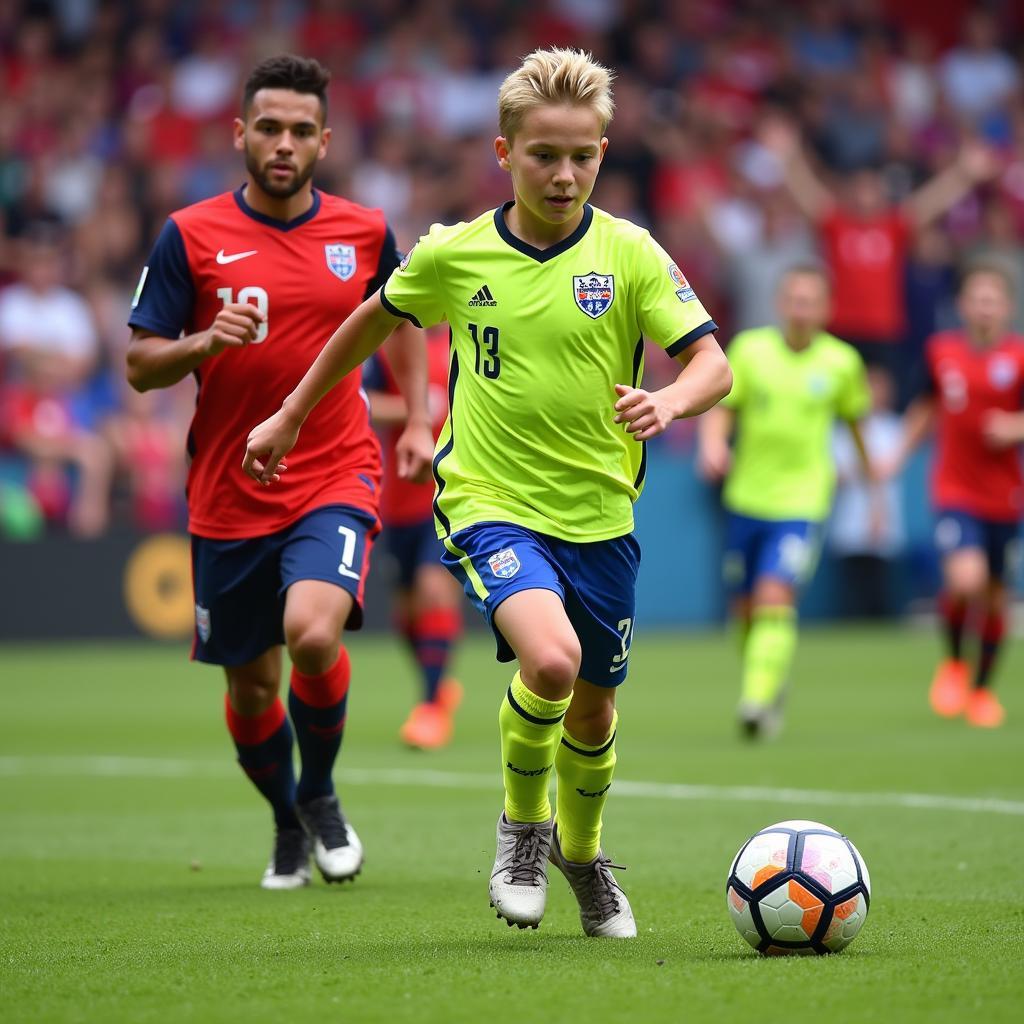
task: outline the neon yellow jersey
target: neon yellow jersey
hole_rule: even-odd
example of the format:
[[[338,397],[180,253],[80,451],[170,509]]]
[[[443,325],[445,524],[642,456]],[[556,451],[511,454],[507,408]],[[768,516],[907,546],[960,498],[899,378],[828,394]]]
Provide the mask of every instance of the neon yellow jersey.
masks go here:
[[[503,216],[511,203],[467,223],[432,227],[388,280],[381,293],[385,308],[425,328],[445,320],[451,328],[450,414],[439,438],[434,460],[436,525],[442,538],[481,521],[509,522],[569,541],[586,542],[620,537],[633,529],[632,505],[643,486],[645,449],[614,421],[615,383],[640,386],[644,335],[673,355],[716,327],[675,264],[645,230],[586,205],[579,228],[557,245],[540,251],[511,234]]]
[[[821,522],[829,513],[835,481],[831,442],[835,419],[854,420],[868,413],[870,401],[864,365],[855,348],[825,332],[818,334],[807,348],[796,352],[787,345],[778,327],[765,327],[739,333],[726,351],[733,371],[733,389],[722,404],[736,411],[737,429],[733,466],[726,482],[723,497],[726,507],[743,515],[770,520],[801,519]]]

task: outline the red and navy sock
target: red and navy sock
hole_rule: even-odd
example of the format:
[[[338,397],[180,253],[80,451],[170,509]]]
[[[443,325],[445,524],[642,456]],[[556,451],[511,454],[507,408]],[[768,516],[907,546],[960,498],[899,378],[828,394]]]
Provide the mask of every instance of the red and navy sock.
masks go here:
[[[341,646],[337,661],[326,673],[316,676],[305,675],[292,667],[289,706],[300,754],[301,770],[296,799],[300,803],[334,793],[332,770],[341,745],[344,728],[351,669],[347,650]]]
[[[263,713],[250,717],[241,715],[231,707],[229,696],[225,693],[225,715],[228,728],[236,747],[239,764],[259,791],[271,805],[278,828],[300,828],[295,812],[296,786],[292,754],[293,736],[283,703],[278,699]]]
[[[974,686],[979,689],[987,686],[1005,633],[1005,618],[1001,611],[988,613],[982,624],[979,660]]]
[[[967,614],[967,603],[964,599],[954,597],[947,593],[943,593],[940,598],[940,611],[944,625],[950,658],[958,661],[962,659],[962,648],[963,636]]]
[[[446,674],[453,645],[461,631],[462,620],[460,610],[453,608],[435,608],[421,612],[414,618],[409,633],[415,658],[421,673],[423,688],[423,700],[430,703],[436,700],[439,686]]]

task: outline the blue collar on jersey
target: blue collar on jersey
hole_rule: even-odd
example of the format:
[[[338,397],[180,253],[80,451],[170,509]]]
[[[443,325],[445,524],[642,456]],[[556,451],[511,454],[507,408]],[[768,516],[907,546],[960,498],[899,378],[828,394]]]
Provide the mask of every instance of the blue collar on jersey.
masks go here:
[[[514,200],[510,200],[494,211],[494,223],[499,236],[511,247],[539,262],[543,263],[559,255],[573,246],[586,234],[593,220],[593,208],[588,204],[584,204],[582,217],[579,225],[569,236],[552,246],[545,249],[539,249],[520,239],[512,233],[507,224],[505,214],[514,204]]]
[[[258,222],[283,231],[290,231],[308,222],[318,213],[321,205],[321,197],[319,191],[314,188],[312,192],[312,204],[306,212],[289,221],[283,221],[270,217],[251,208],[245,199],[244,195],[245,185],[241,185],[233,194],[235,201],[242,213]]]

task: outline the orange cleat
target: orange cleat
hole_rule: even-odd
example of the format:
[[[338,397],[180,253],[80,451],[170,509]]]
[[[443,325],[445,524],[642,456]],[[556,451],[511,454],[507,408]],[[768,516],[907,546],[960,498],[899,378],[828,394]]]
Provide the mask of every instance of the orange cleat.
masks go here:
[[[452,716],[440,703],[424,702],[415,706],[400,730],[400,739],[409,746],[421,750],[430,750],[442,748],[450,742],[453,732]]]
[[[449,715],[453,715],[461,705],[464,691],[461,683],[452,678],[445,678],[440,684],[437,692],[436,701]]]
[[[1005,717],[1005,711],[995,694],[986,688],[972,690],[967,699],[965,715],[968,722],[973,726],[985,728],[996,728],[1003,724]]]
[[[929,694],[930,704],[935,713],[944,717],[956,717],[964,712],[970,690],[970,673],[967,664],[963,661],[952,659],[946,659],[938,666],[932,682]]]

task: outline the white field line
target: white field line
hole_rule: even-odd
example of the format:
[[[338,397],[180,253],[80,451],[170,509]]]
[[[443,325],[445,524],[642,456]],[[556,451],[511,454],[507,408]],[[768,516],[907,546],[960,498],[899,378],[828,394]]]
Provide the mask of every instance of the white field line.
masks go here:
[[[1024,802],[988,797],[970,797],[936,794],[885,792],[865,793],[752,786],[726,786],[617,780],[614,786],[616,797],[679,801],[761,803],[863,807],[884,807],[1019,816],[1024,816]],[[238,770],[228,758],[216,762],[179,759],[111,756],[73,757],[5,756],[0,757],[0,777],[25,778],[32,776],[110,778],[214,778],[234,775]],[[344,784],[496,791],[501,784],[498,775],[450,772],[427,769],[361,769],[340,767],[338,774]]]

